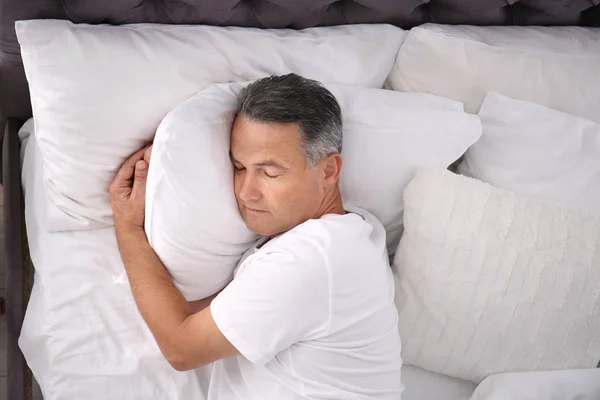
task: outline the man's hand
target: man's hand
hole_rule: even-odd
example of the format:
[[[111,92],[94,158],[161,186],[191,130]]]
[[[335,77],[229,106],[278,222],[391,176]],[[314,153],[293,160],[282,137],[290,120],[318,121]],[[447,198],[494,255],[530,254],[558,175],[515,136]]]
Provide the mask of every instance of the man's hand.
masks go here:
[[[152,145],[141,149],[131,156],[121,167],[109,188],[111,204],[112,206],[116,230],[139,229],[143,230],[144,224],[146,179],[151,155]]]

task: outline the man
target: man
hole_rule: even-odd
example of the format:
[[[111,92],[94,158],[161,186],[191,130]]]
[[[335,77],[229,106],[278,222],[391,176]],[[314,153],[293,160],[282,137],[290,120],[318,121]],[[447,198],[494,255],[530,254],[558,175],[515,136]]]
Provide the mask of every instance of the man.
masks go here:
[[[317,82],[291,74],[262,79],[250,85],[239,94],[237,113],[231,135],[231,158],[234,168],[234,189],[240,213],[249,229],[264,237],[242,258],[232,282],[216,296],[188,304],[172,283],[171,278],[150,246],[144,233],[144,197],[149,149],[142,149],[125,162],[110,188],[118,243],[137,305],[167,360],[178,370],[188,370],[212,363],[208,399],[399,399],[402,390],[401,377],[400,340],[397,328],[397,312],[393,301],[394,285],[385,247],[385,232],[381,224],[367,212],[343,205],[338,183],[341,170],[342,124],[340,108],[334,96]]]

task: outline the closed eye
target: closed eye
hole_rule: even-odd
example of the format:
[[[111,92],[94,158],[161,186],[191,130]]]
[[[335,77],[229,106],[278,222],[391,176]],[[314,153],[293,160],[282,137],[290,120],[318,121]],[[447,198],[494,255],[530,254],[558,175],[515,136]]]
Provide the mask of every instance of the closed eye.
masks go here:
[[[268,178],[274,179],[279,177],[280,176],[282,175],[272,175],[268,173],[265,170],[264,173]]]

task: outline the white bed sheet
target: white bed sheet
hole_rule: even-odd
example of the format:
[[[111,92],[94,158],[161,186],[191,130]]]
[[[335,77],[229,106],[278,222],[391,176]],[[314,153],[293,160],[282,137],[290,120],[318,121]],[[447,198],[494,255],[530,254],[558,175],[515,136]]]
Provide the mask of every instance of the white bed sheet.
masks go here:
[[[50,232],[45,227],[45,195],[42,184],[41,157],[34,135],[25,140],[30,121],[22,133],[24,139],[23,176],[26,221],[31,258],[36,269],[35,280],[19,343],[28,363],[40,385],[45,399],[52,400],[143,400],[180,400],[203,399],[208,368],[187,372],[177,372],[164,360],[152,336],[138,312],[128,285],[112,228],[80,231]],[[402,400],[468,400],[475,388],[475,384],[433,373],[406,365],[402,370],[405,389]]]
[[[45,197],[42,184],[41,161],[35,138],[30,137],[25,150],[23,170],[27,229],[31,257],[36,269],[35,281],[19,342],[28,363],[40,385],[45,399],[58,400],[89,400],[204,399],[202,387],[204,369],[178,373],[165,361],[145,324],[138,313],[126,279],[112,228],[83,231],[49,233],[45,226]]]

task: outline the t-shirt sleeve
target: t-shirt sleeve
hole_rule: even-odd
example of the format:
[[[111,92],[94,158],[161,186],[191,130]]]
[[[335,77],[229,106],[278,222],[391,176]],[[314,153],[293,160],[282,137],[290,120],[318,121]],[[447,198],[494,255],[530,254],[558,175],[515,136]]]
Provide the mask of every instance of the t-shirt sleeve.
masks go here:
[[[253,258],[238,275],[213,301],[210,307],[214,321],[222,333],[239,352],[252,363],[262,365],[270,361],[276,354],[298,342],[314,339],[326,333],[329,325],[329,275],[325,259],[315,251],[305,251],[297,250],[289,253],[277,250]]]

